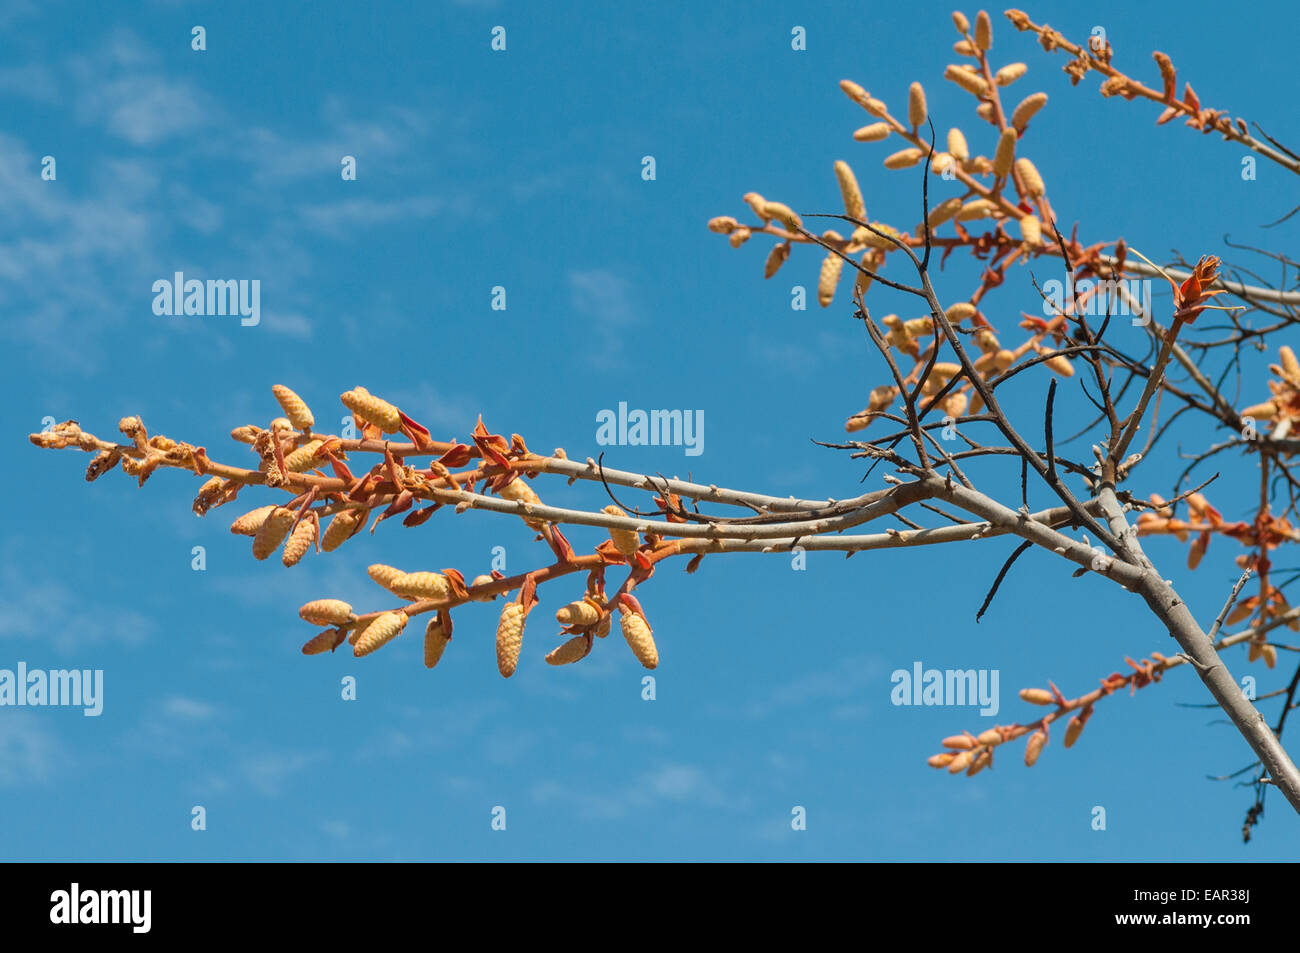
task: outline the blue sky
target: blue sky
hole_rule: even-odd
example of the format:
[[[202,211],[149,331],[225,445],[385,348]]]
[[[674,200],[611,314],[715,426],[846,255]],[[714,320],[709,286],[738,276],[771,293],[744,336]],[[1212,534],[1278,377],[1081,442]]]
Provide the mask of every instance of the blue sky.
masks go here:
[[[513,573],[550,560],[521,523],[487,513],[441,514],[416,531],[391,524],[292,569],[255,562],[227,524],[256,493],[199,521],[189,510],[196,479],[170,470],[139,491],[118,472],[86,486],[81,453],[36,451],[24,438],[52,416],[109,437],[123,414],[234,463],[248,459],[226,432],[277,415],[271,384],[293,386],[326,422],[346,414],[336,395],[360,383],[393,400],[441,437],[466,435],[480,412],[491,428],[579,458],[595,453],[595,414],[619,406],[703,410],[706,452],[687,458],[680,447],[609,447],[608,464],[776,493],[842,498],[860,491],[861,465],[809,439],[834,440],[884,372],[841,295],[830,309],[790,310],[790,284],[815,285],[818,256],[797,251],[777,280],[762,281],[763,242],[734,250],[703,226],[712,215],[742,215],[750,189],[805,211],[838,211],[833,160],[854,164],[872,217],[907,226],[916,220],[918,172],[884,171],[885,145],[854,143],[849,134],[870,120],[835,87],[852,77],[901,112],[910,81],[924,82],[937,127],[976,129],[970,98],[940,78],[955,39],[947,5],[438,3],[7,4],[0,5],[6,49],[0,74],[0,330],[8,357],[4,460],[12,500],[0,546],[0,667],[103,669],[105,712],[0,708],[0,856],[9,859],[669,859],[1102,860],[1294,858],[1300,825],[1277,797],[1249,848],[1239,842],[1249,791],[1205,779],[1253,760],[1234,729],[1198,705],[1209,697],[1189,672],[1102,705],[1074,750],[1053,744],[1031,771],[1014,745],[977,779],[953,778],[924,764],[942,736],[1027,715],[1014,692],[1052,680],[1076,696],[1131,657],[1175,649],[1134,598],[1035,553],[1021,561],[978,627],[973,615],[1010,542],[844,557],[710,557],[693,577],[670,562],[639,593],[660,644],[656,701],[641,700],[641,669],[616,634],[580,665],[552,670],[542,657],[557,641],[549,616],[581,586],[558,583],[530,620],[518,674],[503,682],[492,663],[496,607],[466,607],[439,669],[423,670],[417,632],[369,658],[301,656],[300,603],[326,595],[381,608],[368,563],[484,572],[499,545]],[[1061,64],[995,17],[995,55],[1031,66],[1015,90],[1049,92],[1032,141],[1058,213],[1094,241],[1122,236],[1152,258],[1226,252],[1221,238],[1286,246],[1300,222],[1258,230],[1297,202],[1295,183],[1268,163],[1243,182],[1239,149],[1174,125],[1156,128],[1150,105],[1100,99],[1093,77],[1071,90]],[[1037,3],[1026,9],[1076,39],[1103,24],[1122,64],[1152,82],[1151,49],[1167,51],[1205,103],[1249,116],[1284,143],[1300,143],[1286,7],[1263,4],[1231,17],[1210,6]],[[998,669],[1003,709],[989,720],[969,709],[893,707],[889,674],[918,660],[928,667]],[[153,315],[151,284],[174,274],[261,280],[261,322]],[[1178,545],[1155,540],[1149,551],[1208,622],[1237,573],[1221,542],[1193,576]],[[1231,519],[1245,515],[1254,472],[1240,460],[1213,495]],[[1026,270],[993,297],[1008,327],[1035,304]],[[944,300],[965,300],[977,272],[957,255],[935,279]],[[603,506],[599,492],[539,482],[547,502]],[[1153,465],[1136,489],[1164,492],[1180,461]],[[1037,428],[1045,379],[1011,401]],[[358,678],[358,700],[340,700],[345,675]],[[357,180],[340,179],[343,155],[357,157]],[[495,25],[506,27],[506,52],[488,48]],[[790,49],[792,27],[806,27],[807,51]],[[44,155],[57,158],[57,180],[40,179]],[[190,830],[194,805],[207,809],[207,830]],[[205,26],[207,50],[190,49],[193,25]],[[207,570],[191,569],[191,547],[206,547]],[[490,309],[492,287],[506,288],[507,310]],[[791,830],[793,807],[807,809],[807,831]],[[493,807],[506,807],[507,830],[490,829]],[[569,538],[589,547],[601,536],[575,527]],[[916,308],[885,294],[881,311]]]

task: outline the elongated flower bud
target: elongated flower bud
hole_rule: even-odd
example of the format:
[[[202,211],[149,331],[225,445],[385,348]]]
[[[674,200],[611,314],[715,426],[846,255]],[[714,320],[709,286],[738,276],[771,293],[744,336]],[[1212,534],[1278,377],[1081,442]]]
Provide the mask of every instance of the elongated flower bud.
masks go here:
[[[1295,386],[1300,386],[1300,361],[1291,347],[1284,345],[1279,348],[1279,356],[1284,377]]]
[[[976,306],[969,302],[958,302],[948,307],[945,311],[945,315],[950,323],[957,324],[974,317],[977,312]]]
[[[597,622],[601,614],[601,610],[591,602],[585,599],[568,604],[557,611],[556,616],[557,621],[563,625],[589,626]]]
[[[269,557],[279,546],[289,531],[294,519],[293,511],[283,507],[276,507],[266,518],[255,534],[253,544],[253,554],[256,559],[263,560]]]
[[[1044,92],[1037,92],[1024,99],[1015,109],[1012,115],[1011,124],[1018,130],[1023,131],[1030,120],[1047,102],[1049,96]]]
[[[884,140],[891,134],[892,129],[887,122],[877,122],[857,129],[853,134],[854,140],[862,142],[871,142]]]
[[[975,756],[975,752],[971,750],[960,751],[949,763],[948,768],[949,773],[956,774],[963,772],[969,767]]]
[[[818,290],[818,302],[823,307],[827,307],[832,303],[837,286],[841,276],[844,262],[840,256],[833,252],[829,252],[824,259],[819,273]]]
[[[976,743],[974,739],[965,734],[946,737],[941,741],[941,745],[946,748],[957,750],[965,750],[973,748]]]
[[[949,752],[934,754],[927,759],[927,763],[932,767],[937,768],[942,768],[947,767],[956,756],[956,754]]]
[[[319,440],[313,440],[285,455],[285,468],[291,472],[302,472],[318,465],[322,461],[316,456],[323,442]]]
[[[796,231],[802,228],[802,219],[788,206],[782,203],[769,201],[765,203],[764,210],[767,216],[778,221],[791,231]]]
[[[998,143],[993,162],[993,173],[1000,178],[1007,176],[1011,171],[1015,156],[1015,150],[1018,139],[1018,134],[1015,128],[1008,128],[1002,132]]]
[[[287,417],[295,428],[302,430],[310,430],[314,424],[314,418],[307,404],[292,390],[286,386],[278,384],[272,387],[273,394]]]
[[[368,574],[373,581],[387,589],[393,592],[393,586],[401,577],[407,575],[403,571],[394,567],[382,564],[373,564],[368,567]]]
[[[994,76],[995,82],[1001,87],[1005,87],[1010,85],[1027,73],[1027,65],[1022,62],[1015,62],[1007,65],[999,69]]]
[[[1048,740],[1048,736],[1041,729],[1032,733],[1026,744],[1025,757],[1025,762],[1026,766],[1032,767],[1038,759]]]
[[[962,198],[955,196],[948,199],[931,209],[928,221],[931,228],[935,228],[953,218],[962,208]]]
[[[954,11],[952,17],[954,25],[959,33],[966,34],[970,28],[969,19],[960,11]]]
[[[739,227],[739,222],[734,218],[730,216],[719,216],[709,220],[707,227],[713,232],[723,234],[729,234]]]
[[[995,746],[1001,744],[1003,740],[1002,733],[996,729],[988,729],[977,736],[977,740],[980,744],[988,746]]]
[[[395,433],[401,429],[401,420],[397,407],[371,394],[363,388],[359,387],[340,395],[341,401],[355,416],[376,425],[385,433]]]
[[[504,499],[531,505],[541,505],[541,501],[538,495],[529,483],[523,477],[517,477],[499,491],[499,495]],[[545,521],[536,518],[525,516],[524,520],[525,524],[538,531]]]
[[[728,240],[731,247],[738,248],[746,242],[751,236],[752,232],[750,228],[743,226],[734,230],[730,235]]]
[[[1068,721],[1064,742],[1064,746],[1068,748],[1072,747],[1081,734],[1085,723],[1079,715],[1075,715]]]
[[[496,637],[496,651],[498,668],[501,675],[508,678],[515,672],[520,651],[525,620],[525,608],[517,602],[510,602],[504,606],[499,619]]]
[[[1034,688],[1026,688],[1019,691],[1019,697],[1024,701],[1031,704],[1043,706],[1052,705],[1056,703],[1054,696],[1050,691],[1044,689]]]
[[[994,215],[997,210],[996,204],[988,199],[980,198],[969,201],[961,207],[957,214],[957,220],[962,221],[970,221]]]
[[[370,623],[360,635],[354,645],[354,657],[360,657],[370,654],[386,644],[402,632],[408,620],[407,616],[403,611],[384,612]]]
[[[918,164],[924,156],[924,152],[920,148],[911,147],[896,152],[887,157],[883,163],[887,169],[900,169],[912,167]]]
[[[616,549],[625,556],[631,557],[640,547],[640,540],[636,532],[632,530],[610,528],[608,531]],[[612,504],[607,506],[601,511],[612,516],[626,517],[628,514],[618,506]]]
[[[963,162],[969,159],[970,154],[967,142],[963,133],[959,128],[954,127],[949,130],[947,137],[948,152],[953,155],[956,159]]]
[[[788,242],[782,242],[773,246],[765,260],[764,271],[764,278],[769,279],[774,276],[789,257],[791,249]]]
[[[255,536],[271,512],[277,509],[277,505],[266,505],[248,512],[239,517],[231,524],[230,531],[235,534],[247,536]]]
[[[909,122],[914,127],[918,127],[926,123],[927,113],[926,99],[923,87],[920,82],[913,82],[909,89]]]
[[[233,429],[230,434],[231,438],[241,443],[250,444],[254,443],[258,435],[263,431],[259,427],[251,425],[246,425]]]
[[[364,509],[348,509],[337,512],[331,519],[322,537],[321,546],[323,551],[330,552],[336,549],[345,541],[360,530],[365,521],[369,511]]]
[[[301,650],[303,655],[314,655],[334,650],[345,640],[346,636],[342,630],[332,628],[321,632],[304,644]]]
[[[341,600],[333,599],[322,599],[306,603],[299,609],[299,614],[302,619],[310,623],[320,625],[336,625],[350,622],[355,617],[351,605]]]
[[[424,663],[426,668],[432,669],[438,664],[449,641],[446,636],[444,627],[439,618],[435,617],[428,622],[426,627],[424,645]]]
[[[949,65],[945,70],[944,77],[950,81],[955,83],[963,89],[975,96],[982,97],[987,93],[987,85],[983,79],[972,70],[958,65]]]
[[[640,663],[649,670],[657,667],[659,660],[657,648],[647,621],[640,613],[630,610],[624,605],[620,603],[622,633]]]
[[[966,773],[968,777],[974,776],[982,771],[992,763],[992,754],[990,750],[986,748],[978,753]]]
[[[418,599],[449,600],[454,596],[452,586],[444,575],[434,572],[421,571],[413,573],[404,573],[395,578],[388,587],[393,593]]]
[[[846,213],[852,218],[862,221],[866,220],[866,213],[864,201],[856,178],[850,166],[842,160],[837,160],[834,164],[834,170],[840,189]]]
[[[588,652],[586,636],[580,635],[568,640],[546,655],[545,660],[548,664],[557,666],[574,663],[584,657]]]
[[[1033,163],[1027,158],[1016,159],[1015,167],[1028,195],[1035,198],[1043,196],[1045,192],[1045,187],[1042,179]]]
[[[1041,243],[1042,238],[1041,231],[1041,222],[1035,215],[1025,215],[1017,220],[1022,239],[1031,247],[1038,247]]]
[[[978,48],[985,51],[991,49],[992,43],[992,30],[991,21],[986,11],[981,10],[977,15],[974,36],[975,43]]]
[[[282,556],[283,566],[291,567],[297,564],[307,552],[316,539],[317,525],[315,521],[310,519],[303,519],[297,525],[286,543]]]

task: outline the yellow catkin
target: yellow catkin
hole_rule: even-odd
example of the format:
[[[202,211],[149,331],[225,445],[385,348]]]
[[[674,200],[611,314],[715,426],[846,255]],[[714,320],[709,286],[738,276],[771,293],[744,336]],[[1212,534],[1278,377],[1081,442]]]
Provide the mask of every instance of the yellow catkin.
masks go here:
[[[584,657],[587,652],[587,637],[580,635],[568,640],[554,649],[544,657],[548,664],[557,666],[574,663]]]
[[[1047,102],[1049,96],[1044,92],[1038,92],[1029,96],[1017,105],[1012,115],[1011,124],[1017,129],[1023,131],[1030,120]]]
[[[891,134],[892,130],[888,123],[878,122],[857,129],[853,134],[854,140],[862,142],[871,142],[884,140]]]
[[[976,109],[977,115],[986,122],[994,123],[993,107],[990,102],[982,102]]]
[[[974,751],[969,750],[958,753],[951,761],[948,766],[949,773],[953,774],[957,774],[966,770],[971,763],[975,756]]]
[[[632,530],[609,528],[608,533],[617,550],[625,556],[631,557],[640,547],[640,540],[636,532]],[[601,511],[610,516],[626,517],[628,514],[618,506],[610,504]]]
[[[1030,247],[1038,247],[1041,243],[1041,222],[1035,215],[1026,215],[1017,220],[1022,238]]]
[[[263,560],[269,557],[279,546],[289,531],[294,519],[294,512],[284,507],[276,507],[267,516],[254,536],[253,547],[253,554],[256,559]]]
[[[1067,748],[1072,747],[1081,734],[1085,724],[1077,714],[1069,720],[1066,731],[1063,745]]]
[[[303,655],[315,655],[336,649],[344,641],[345,635],[338,629],[327,629],[314,637],[304,644],[301,650]]]
[[[235,534],[247,536],[255,536],[269,514],[277,508],[275,505],[267,505],[255,509],[240,516],[231,524],[230,531]]]
[[[752,233],[750,228],[741,226],[731,233],[728,240],[730,245],[734,248],[738,248],[742,245],[750,238]]]
[[[445,576],[435,572],[422,571],[413,573],[403,573],[392,581],[387,587],[396,594],[418,599],[450,600],[454,595],[451,585]]]
[[[892,170],[908,168],[917,165],[925,154],[920,148],[911,147],[896,152],[885,158],[883,163],[885,167]]]
[[[364,523],[368,514],[368,510],[358,509],[348,509],[336,513],[330,521],[322,537],[321,546],[323,551],[330,552],[336,549],[345,541],[357,532]]]
[[[993,161],[993,173],[1001,179],[1010,173],[1014,163],[1016,144],[1018,140],[1018,134],[1015,128],[1008,128],[1001,133]]]
[[[974,776],[982,771],[992,763],[992,755],[990,751],[986,749],[981,751],[975,758],[966,773],[968,777]]]
[[[1053,355],[1042,361],[1047,367],[1057,374],[1064,377],[1072,377],[1074,374],[1074,369],[1068,358],[1059,354],[1045,349],[1037,348],[1039,355]]]
[[[867,90],[860,85],[853,81],[845,79],[840,81],[839,85],[843,92],[852,100],[856,103],[865,108],[870,99],[870,95]]]
[[[947,142],[948,152],[960,161],[965,161],[969,159],[970,155],[967,141],[963,133],[959,128],[954,127],[949,130],[947,137]]]
[[[964,392],[953,394],[947,398],[944,404],[944,409],[947,415],[956,418],[961,417],[966,411],[969,399],[968,395]]]
[[[945,315],[950,323],[956,324],[974,317],[977,312],[976,306],[969,302],[958,302],[948,307],[945,311]]]
[[[991,216],[998,210],[996,204],[989,199],[979,198],[962,205],[956,216],[959,221],[970,221]]]
[[[946,200],[933,208],[928,218],[928,223],[931,228],[935,228],[953,218],[962,208],[962,199],[955,196]]]
[[[402,632],[408,620],[407,616],[403,611],[384,612],[370,623],[358,637],[354,645],[354,657],[360,657],[370,654],[386,644]]]
[[[287,434],[295,431],[291,422],[287,417],[277,417],[270,422],[269,429],[274,433]]]
[[[1001,732],[996,729],[988,729],[976,737],[979,744],[990,746],[995,746],[1002,743],[1003,739]]]
[[[1276,666],[1277,656],[1276,648],[1270,644],[1264,644],[1260,651],[1267,668],[1272,669]]]
[[[966,750],[974,747],[975,743],[974,739],[967,735],[956,735],[944,738],[941,742],[942,747],[957,750]]]
[[[1025,757],[1025,762],[1026,766],[1032,767],[1038,759],[1043,749],[1047,742],[1047,735],[1041,730],[1036,730],[1030,737],[1026,744]]]
[[[563,625],[568,625],[588,626],[594,624],[599,619],[601,614],[600,609],[585,599],[568,604],[556,611],[556,620]]]
[[[932,767],[937,768],[942,768],[947,767],[956,756],[954,753],[945,752],[936,754],[931,756],[927,759],[927,763]]]
[[[872,251],[868,250],[862,256],[859,263],[865,271],[856,269],[856,279],[855,288],[858,293],[865,295],[871,285],[872,277],[868,272],[874,269],[876,262]]]
[[[335,599],[322,599],[309,602],[300,607],[299,614],[303,620],[313,624],[322,625],[336,625],[352,621],[354,615],[352,607],[349,603]]]
[[[790,255],[790,245],[786,242],[782,242],[773,246],[766,259],[764,267],[764,278],[769,279],[775,275]]]
[[[997,71],[994,77],[997,84],[1001,87],[1005,87],[1010,85],[1027,73],[1027,64],[1020,62],[1016,62],[1004,66]]]
[[[842,273],[844,261],[837,253],[829,252],[824,259],[819,273],[818,288],[818,301],[821,307],[828,307],[832,302]]]
[[[424,663],[426,668],[431,669],[435,667],[440,660],[449,641],[439,618],[434,617],[427,623],[424,642]]]
[[[301,472],[315,467],[322,461],[317,457],[317,453],[323,442],[319,440],[313,440],[285,455],[285,468],[291,472]]]
[[[529,483],[523,477],[518,477],[499,491],[499,495],[504,499],[529,505],[541,505],[541,499]],[[524,522],[533,529],[540,529],[544,522],[538,518],[525,517]]]
[[[791,231],[796,231],[802,228],[802,219],[788,206],[782,203],[769,201],[764,203],[764,210],[767,217],[778,221]]]
[[[524,607],[517,602],[511,602],[504,606],[500,616],[496,636],[496,653],[499,672],[504,677],[511,677],[516,669],[521,647],[525,618]]]
[[[630,610],[625,606],[619,605],[622,613],[621,626],[623,635],[634,654],[644,667],[652,669],[657,667],[659,660],[657,648],[647,621],[640,613]]]
[[[766,224],[770,217],[765,211],[766,200],[761,194],[754,192],[748,192],[742,198],[744,202],[749,205],[752,211]]]
[[[864,201],[856,178],[849,164],[842,160],[837,160],[834,164],[834,170],[840,189],[845,210],[850,217],[861,221],[866,219],[866,213]]]
[[[974,36],[976,46],[981,50],[988,51],[992,46],[992,27],[990,17],[986,11],[981,10],[977,15]]]
[[[254,443],[258,435],[262,432],[262,428],[252,425],[238,427],[233,429],[230,434],[231,438],[241,443],[250,444]]]
[[[1036,688],[1026,688],[1019,691],[1019,697],[1024,701],[1031,704],[1045,706],[1055,704],[1055,699],[1051,692],[1047,690]]]
[[[709,220],[707,226],[710,231],[722,234],[729,234],[734,231],[739,227],[739,223],[734,217],[728,216],[719,216]]]
[[[963,89],[975,96],[982,97],[987,93],[987,85],[983,79],[972,70],[956,65],[949,65],[945,70],[944,77],[950,81],[955,83]]]
[[[1034,164],[1027,158],[1020,158],[1015,161],[1015,169],[1029,197],[1042,197],[1045,193],[1044,183]]]
[[[1300,386],[1300,361],[1291,347],[1284,345],[1279,348],[1280,365],[1284,375],[1292,384]]]
[[[278,384],[271,389],[275,398],[294,427],[301,430],[310,430],[314,424],[314,418],[307,404],[292,390],[286,386]]]
[[[341,401],[355,416],[376,425],[385,433],[395,433],[401,429],[401,421],[398,410],[395,406],[371,394],[363,388],[358,387],[339,396]]]
[[[953,51],[959,55],[973,57],[977,55],[976,47],[968,40],[962,39],[953,44]]]
[[[398,568],[382,564],[373,564],[368,567],[368,574],[373,581],[391,591],[394,583],[407,574]]]
[[[908,115],[910,124],[914,127],[918,127],[926,123],[927,113],[927,107],[925,94],[922,84],[914,81],[909,88]]]
[[[954,11],[952,15],[953,23],[958,32],[965,35],[969,30],[970,26],[969,21],[965,15],[960,11]]]
[[[1278,407],[1273,401],[1250,406],[1240,412],[1240,416],[1243,418],[1249,417],[1258,420],[1268,420],[1274,417],[1278,412]]]
[[[475,588],[486,585],[490,585],[495,579],[490,575],[484,574],[475,577],[471,583],[471,587]],[[496,594],[479,594],[471,597],[473,602],[489,602],[496,598]]]
[[[317,527],[316,522],[307,518],[298,523],[285,545],[282,555],[283,566],[291,567],[297,564],[308,551],[316,539]]]

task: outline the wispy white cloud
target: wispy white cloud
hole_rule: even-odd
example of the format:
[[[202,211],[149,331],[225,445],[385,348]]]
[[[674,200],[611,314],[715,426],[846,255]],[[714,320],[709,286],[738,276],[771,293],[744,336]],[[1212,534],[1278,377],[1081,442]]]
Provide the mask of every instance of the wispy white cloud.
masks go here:
[[[52,731],[41,723],[40,716],[30,712],[6,711],[0,719],[0,788],[45,782],[54,775],[58,756],[58,742]]]
[[[622,354],[622,338],[624,330],[638,322],[638,313],[633,303],[635,295],[628,280],[610,269],[572,270],[568,276],[573,309],[590,320],[590,328],[599,344],[596,361],[610,361]]]

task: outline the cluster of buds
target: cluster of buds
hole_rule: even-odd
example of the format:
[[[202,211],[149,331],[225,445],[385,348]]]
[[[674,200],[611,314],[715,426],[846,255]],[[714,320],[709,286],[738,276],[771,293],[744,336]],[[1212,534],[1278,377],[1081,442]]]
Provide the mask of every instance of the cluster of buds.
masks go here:
[[[1268,366],[1276,380],[1266,381],[1272,396],[1269,400],[1243,409],[1239,414],[1242,419],[1263,422],[1274,440],[1282,440],[1293,434],[1300,423],[1300,362],[1291,347],[1283,345],[1279,349],[1279,362]]]

